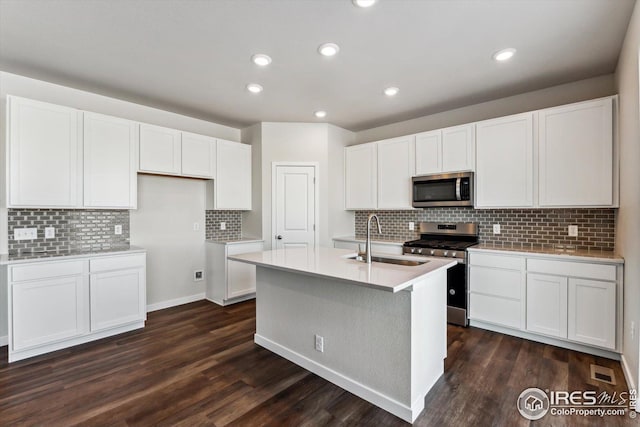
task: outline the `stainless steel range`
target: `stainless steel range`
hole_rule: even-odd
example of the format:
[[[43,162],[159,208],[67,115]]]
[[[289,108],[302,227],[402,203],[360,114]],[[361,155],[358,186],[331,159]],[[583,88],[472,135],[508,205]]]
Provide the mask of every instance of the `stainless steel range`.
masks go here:
[[[405,242],[403,246],[403,254],[448,258],[455,258],[459,264],[449,269],[447,273],[447,314],[448,322],[466,327],[468,323],[467,311],[468,307],[467,298],[467,277],[466,266],[467,254],[466,249],[479,243],[478,224],[474,223],[444,223],[422,222],[418,223],[421,239]]]

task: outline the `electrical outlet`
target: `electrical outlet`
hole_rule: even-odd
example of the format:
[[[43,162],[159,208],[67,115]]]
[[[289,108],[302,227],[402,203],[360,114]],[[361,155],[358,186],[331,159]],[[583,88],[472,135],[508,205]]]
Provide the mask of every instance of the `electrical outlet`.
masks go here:
[[[220,230],[226,230],[226,222],[220,222]]]
[[[115,225],[114,230],[115,235],[122,235],[122,225]]]
[[[415,229],[415,223],[413,222],[409,222],[408,225],[409,231],[414,231]]]
[[[315,337],[315,350],[322,352],[324,351],[324,339],[323,337],[316,334]]]
[[[14,240],[32,240],[37,239],[37,228],[15,228],[14,231]]]
[[[500,234],[501,232],[501,228],[500,224],[494,224],[493,227],[493,234]]]
[[[197,282],[198,281],[202,281],[204,278],[204,272],[201,270],[195,270],[193,276],[193,280]]]
[[[635,337],[635,322],[633,321],[631,321],[630,328],[630,335],[632,341]]]
[[[198,222],[194,222],[193,225],[193,231],[199,231],[200,227],[199,223]]]
[[[48,239],[55,238],[55,228],[53,227],[45,227],[45,239]]]
[[[576,225],[569,225],[568,228],[568,236],[573,237],[577,237],[578,235],[578,226]]]

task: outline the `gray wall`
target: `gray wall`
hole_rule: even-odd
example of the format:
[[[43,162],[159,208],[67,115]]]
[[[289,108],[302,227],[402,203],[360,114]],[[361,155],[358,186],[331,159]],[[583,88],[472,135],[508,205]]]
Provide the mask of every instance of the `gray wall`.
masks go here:
[[[638,335],[640,326],[640,158],[639,56],[640,40],[640,6],[636,5],[620,56],[615,76],[615,82],[619,95],[620,108],[619,125],[620,155],[620,207],[618,211],[616,242],[618,252],[626,259],[624,278],[624,324],[623,359],[633,382],[629,387],[636,388],[640,383],[639,376],[640,352]],[[631,337],[631,322],[635,322],[635,337]]]
[[[176,302],[203,299],[205,281],[193,282],[193,270],[205,270],[205,181],[153,175],[138,175],[138,209],[130,212],[131,244],[147,248],[147,304],[152,309],[160,307],[172,301]],[[193,223],[199,223],[198,230],[194,230]]]

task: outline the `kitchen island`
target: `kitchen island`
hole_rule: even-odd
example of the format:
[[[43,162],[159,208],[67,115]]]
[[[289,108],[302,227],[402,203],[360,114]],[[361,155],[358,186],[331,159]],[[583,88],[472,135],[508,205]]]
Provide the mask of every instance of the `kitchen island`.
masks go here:
[[[356,254],[351,250],[328,248],[294,248],[269,251],[233,256],[228,259],[256,265],[256,343],[409,422],[413,422],[423,409],[425,396],[444,371],[444,359],[446,355],[446,271],[457,261],[422,257],[397,256],[393,258],[426,262],[415,266],[396,265],[378,262],[368,264],[349,258]]]

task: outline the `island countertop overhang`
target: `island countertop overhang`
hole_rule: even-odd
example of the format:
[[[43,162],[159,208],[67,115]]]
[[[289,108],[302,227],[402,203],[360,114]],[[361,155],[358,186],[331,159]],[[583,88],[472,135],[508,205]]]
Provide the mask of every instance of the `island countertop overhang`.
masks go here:
[[[423,257],[414,257],[403,255],[395,256],[385,255],[386,258],[411,259],[422,261],[427,263],[416,266],[405,266],[375,262],[368,264],[348,258],[357,254],[352,250],[320,247],[318,248],[301,248],[279,249],[267,251],[229,256],[228,259],[258,266],[299,273],[305,275],[327,278],[350,284],[372,288],[395,293],[403,290],[407,290],[427,276],[440,270],[449,268],[457,264],[457,260]]]

